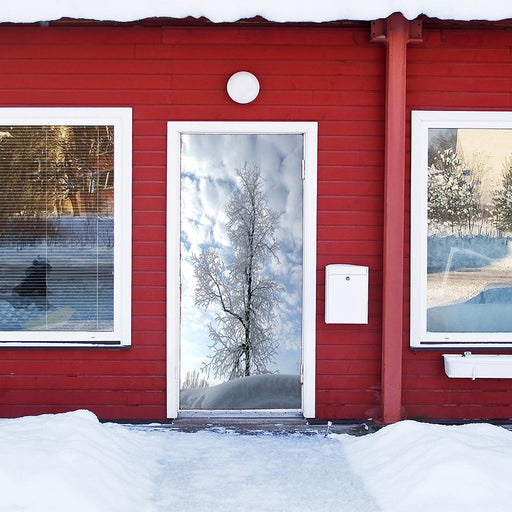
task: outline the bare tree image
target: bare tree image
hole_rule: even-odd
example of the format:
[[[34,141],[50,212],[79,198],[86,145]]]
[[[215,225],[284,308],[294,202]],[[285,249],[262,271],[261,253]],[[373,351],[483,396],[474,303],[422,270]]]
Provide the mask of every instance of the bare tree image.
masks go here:
[[[208,361],[203,362],[202,371],[217,377],[226,377],[230,380],[240,377],[269,373],[268,366],[273,363],[278,343],[275,332],[276,320],[276,309],[280,303],[279,294],[281,288],[269,270],[271,261],[278,262],[277,255],[279,244],[275,235],[279,220],[279,214],[271,209],[263,189],[263,180],[259,167],[246,165],[235,172],[240,186],[233,192],[226,205],[227,224],[226,229],[232,250],[230,261],[221,260],[216,249],[204,247],[199,255],[192,256],[196,281],[195,294],[195,304],[205,309],[215,305],[218,309],[215,319],[216,326],[209,324],[208,328],[211,342]]]
[[[492,219],[495,226],[500,234],[508,234],[512,232],[512,157],[506,163],[501,185],[494,191],[493,202]]]

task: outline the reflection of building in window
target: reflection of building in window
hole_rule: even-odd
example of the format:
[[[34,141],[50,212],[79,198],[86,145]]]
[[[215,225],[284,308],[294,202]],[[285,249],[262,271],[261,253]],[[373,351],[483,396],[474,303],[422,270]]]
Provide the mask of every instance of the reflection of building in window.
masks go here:
[[[493,191],[501,182],[503,177],[504,169],[512,154],[512,130],[506,129],[457,129],[457,152],[463,161],[466,167],[480,180],[481,186],[482,202],[487,205],[492,201]]]

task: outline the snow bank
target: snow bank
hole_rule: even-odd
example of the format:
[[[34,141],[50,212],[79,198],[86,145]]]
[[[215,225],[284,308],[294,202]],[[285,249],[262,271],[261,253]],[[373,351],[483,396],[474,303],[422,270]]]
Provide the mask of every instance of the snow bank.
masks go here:
[[[72,413],[0,420],[0,512],[168,512],[173,509],[182,512],[302,512],[306,511],[395,512],[502,512],[509,511],[512,500],[510,473],[512,462],[512,432],[486,424],[458,426],[439,426],[406,421],[383,428],[377,433],[357,438],[344,434],[274,435],[263,432],[259,435],[241,435],[226,429],[185,433],[157,425],[140,427],[102,424],[89,411],[77,411]]]
[[[512,500],[512,488],[509,477],[512,466],[512,433],[502,428],[486,424],[472,424],[460,426],[444,426],[405,421],[387,427],[374,434],[360,438],[341,437],[345,451],[352,468],[363,477],[367,488],[374,496],[384,512],[407,512],[458,511],[473,512],[487,510],[495,512],[510,511]]]
[[[246,0],[242,2],[231,0],[219,0],[215,2],[208,0],[143,0],[89,0],[85,2],[81,0],[19,0],[15,2],[3,2],[0,8],[0,22],[32,22],[58,19],[64,17],[100,20],[113,20],[123,22],[155,17],[183,18],[190,16],[198,18],[203,16],[214,22],[230,22],[245,18],[261,16],[271,21],[282,22],[321,22],[337,20],[370,20],[384,18],[395,12],[401,12],[409,19],[413,19],[422,14],[443,19],[472,20],[470,19],[497,20],[512,18],[512,5],[509,0],[495,0],[491,2],[459,0],[361,0],[357,2],[334,0],[319,0],[310,2],[289,0]]]
[[[187,409],[301,409],[301,388],[299,375],[271,374],[257,375],[236,379],[211,387],[192,389],[183,389],[180,393],[181,407]]]
[[[147,506],[153,489],[152,478],[156,461],[145,457],[140,443],[135,438],[135,434],[117,425],[102,425],[92,413],[83,410],[66,414],[0,420],[0,512],[24,511],[31,512],[103,512],[151,511]]]

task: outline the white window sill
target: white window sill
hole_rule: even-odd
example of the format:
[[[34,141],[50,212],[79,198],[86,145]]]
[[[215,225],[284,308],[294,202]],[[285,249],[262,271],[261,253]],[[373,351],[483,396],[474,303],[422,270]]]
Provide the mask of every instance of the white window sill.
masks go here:
[[[512,378],[512,355],[492,354],[478,355],[474,355],[469,352],[462,354],[443,354],[445,370],[446,375],[451,378],[469,378],[473,380],[477,378]]]
[[[5,349],[19,348],[24,349],[42,349],[40,348],[49,349],[96,349],[100,348],[111,349],[121,349],[130,348],[130,345],[118,343],[110,343],[100,342],[96,343],[84,342],[71,342],[73,343],[60,342],[0,342],[0,350]]]

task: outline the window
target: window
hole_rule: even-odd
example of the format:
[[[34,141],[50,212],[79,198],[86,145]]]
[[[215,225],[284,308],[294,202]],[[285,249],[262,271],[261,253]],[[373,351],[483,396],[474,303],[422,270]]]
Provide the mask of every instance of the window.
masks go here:
[[[434,112],[418,111],[412,113],[411,232],[411,347],[512,347],[512,112]]]
[[[0,108],[0,277],[0,346],[126,345],[130,344],[131,270],[131,109],[49,108],[28,109]]]

